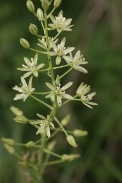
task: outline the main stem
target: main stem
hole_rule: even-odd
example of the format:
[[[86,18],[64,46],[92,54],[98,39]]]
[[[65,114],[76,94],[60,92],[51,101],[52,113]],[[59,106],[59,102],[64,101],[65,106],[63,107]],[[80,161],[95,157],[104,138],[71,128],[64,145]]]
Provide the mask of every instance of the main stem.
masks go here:
[[[47,46],[47,53],[50,52],[50,45],[48,32],[47,19],[47,12],[48,11],[44,10],[44,19],[45,33],[46,40]],[[51,78],[52,82],[52,83],[55,87],[55,78],[53,68],[51,57],[48,53],[47,56],[49,65]],[[55,116],[57,107],[57,98],[55,95],[53,105],[53,109],[50,115],[51,120],[53,120]]]

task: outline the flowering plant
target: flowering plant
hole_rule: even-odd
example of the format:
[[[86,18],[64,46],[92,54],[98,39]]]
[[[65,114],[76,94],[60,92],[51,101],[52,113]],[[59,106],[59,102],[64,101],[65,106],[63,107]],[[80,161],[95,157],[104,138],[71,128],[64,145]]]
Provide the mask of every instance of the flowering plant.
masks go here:
[[[62,79],[70,72],[74,69],[81,72],[85,74],[88,72],[82,65],[88,64],[79,50],[75,52],[74,58],[72,52],[76,49],[73,47],[66,47],[66,40],[65,36],[61,41],[59,35],[64,31],[71,31],[71,23],[72,19],[66,19],[63,15],[63,11],[59,12],[58,16],[53,15],[55,9],[59,7],[61,3],[61,0],[40,0],[41,4],[41,8],[36,8],[31,0],[27,0],[26,4],[29,11],[32,12],[41,24],[43,32],[43,35],[39,35],[38,29],[36,25],[31,23],[29,26],[30,33],[38,38],[37,44],[40,48],[37,50],[31,47],[30,43],[24,38],[20,38],[20,44],[25,48],[29,50],[34,52],[34,57],[30,59],[24,56],[24,60],[25,64],[22,64],[22,67],[16,69],[20,71],[24,72],[24,74],[21,78],[21,85],[12,88],[20,93],[15,96],[14,100],[21,100],[26,101],[28,97],[32,97],[35,100],[41,103],[41,105],[49,109],[46,115],[46,117],[41,114],[36,113],[38,119],[30,119],[24,115],[24,113],[16,107],[12,106],[11,109],[15,116],[14,121],[24,124],[28,123],[32,125],[37,130],[35,135],[38,135],[38,141],[31,140],[25,144],[21,144],[11,139],[6,138],[2,138],[3,143],[8,152],[18,157],[21,165],[29,172],[31,182],[39,183],[39,182],[43,183],[44,181],[43,177],[46,166],[66,161],[71,161],[76,158],[79,158],[79,154],[62,155],[58,154],[53,151],[57,141],[53,140],[55,135],[60,132],[63,132],[66,140],[68,144],[76,148],[78,146],[76,142],[75,137],[81,137],[87,135],[87,132],[82,130],[76,129],[72,131],[66,130],[65,127],[70,120],[70,115],[64,116],[63,120],[58,117],[58,112],[62,106],[71,101],[79,101],[88,107],[92,109],[92,105],[98,105],[91,101],[96,92],[89,94],[90,90],[90,87],[83,83],[76,89],[76,93],[72,96],[64,91],[73,86],[73,82],[71,80],[62,87]],[[48,80],[45,84],[47,87],[46,91],[36,92],[36,89],[32,87],[32,82],[38,77],[41,72],[45,72],[48,76]],[[16,150],[15,146],[19,146],[19,145],[27,148],[31,148],[30,154],[21,156]],[[40,60],[38,56],[39,54],[43,54],[47,56],[47,61],[45,62]],[[48,103],[35,96],[43,95],[48,99]],[[50,37],[50,31],[56,31],[56,35],[54,37]],[[58,70],[64,68],[66,69],[65,72],[59,75]],[[52,161],[50,160],[50,156],[53,156],[58,159]],[[27,83],[28,76],[29,78],[30,76],[28,84]],[[33,157],[33,162],[32,159],[28,157]],[[34,170],[35,174],[33,173],[31,174]]]

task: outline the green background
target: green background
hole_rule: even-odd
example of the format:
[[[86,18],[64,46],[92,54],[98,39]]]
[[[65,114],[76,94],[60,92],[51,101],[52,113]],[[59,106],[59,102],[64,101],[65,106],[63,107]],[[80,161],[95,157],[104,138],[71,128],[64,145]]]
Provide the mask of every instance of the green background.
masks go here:
[[[58,166],[53,166],[48,168],[45,174],[46,178],[46,183],[107,183],[118,183],[122,182],[122,97],[122,7],[122,0],[73,0],[69,1],[63,0],[60,9],[63,9],[65,18],[73,18],[73,31],[68,33],[63,33],[63,36],[67,36],[67,44],[70,46],[75,46],[77,51],[79,48],[88,62],[86,67],[88,71],[87,75],[75,72],[73,72],[67,77],[65,81],[73,80],[75,86],[77,87],[80,82],[84,82],[91,85],[92,91],[95,91],[97,94],[93,100],[99,104],[92,110],[79,103],[72,103],[65,108],[60,109],[63,114],[70,112],[72,116],[71,124],[69,126],[70,129],[80,128],[88,131],[88,135],[89,136],[77,139],[79,149],[74,151],[81,153],[81,158],[72,162],[65,163]],[[28,99],[24,104],[21,100],[16,102],[12,100],[16,93],[11,88],[16,85],[19,85],[21,73],[15,69],[21,66],[24,56],[29,57],[33,56],[33,53],[21,47],[19,43],[20,36],[30,40],[32,47],[37,46],[33,36],[29,33],[28,29],[29,23],[37,23],[37,21],[27,9],[24,1],[5,0],[0,3],[0,137],[13,138],[20,142],[22,141],[26,142],[35,135],[35,131],[28,126],[23,126],[13,122],[13,116],[10,111],[10,106],[15,105],[24,111],[27,116],[32,117],[38,112],[46,113],[42,107],[40,110],[40,105],[31,99]],[[0,144],[0,183],[20,183],[25,182],[21,175],[21,170],[17,163],[17,159],[6,152],[1,143]],[[58,149],[59,153],[75,152],[68,146],[64,147],[64,149]],[[45,81],[45,77],[42,75],[40,80],[38,80],[38,87],[41,87],[41,80]],[[36,6],[40,6],[40,1],[33,1]],[[62,141],[58,136],[60,148]]]

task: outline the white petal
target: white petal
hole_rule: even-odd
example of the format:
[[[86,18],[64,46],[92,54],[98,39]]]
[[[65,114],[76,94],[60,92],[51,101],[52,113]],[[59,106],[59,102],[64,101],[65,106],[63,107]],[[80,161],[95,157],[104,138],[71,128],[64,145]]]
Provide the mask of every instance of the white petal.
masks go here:
[[[26,87],[27,87],[27,84],[24,78],[22,77],[21,76],[21,81],[23,86]]]
[[[24,60],[26,64],[30,67],[31,67],[31,63],[29,59],[25,57],[24,56]]]
[[[48,124],[46,128],[46,133],[49,138],[50,136],[50,129]]]
[[[23,77],[24,78],[25,78],[31,75],[32,73],[33,72],[28,72],[24,74]]]
[[[40,117],[40,118],[45,120],[46,118],[44,116],[37,113],[37,116]]]
[[[25,94],[17,94],[13,100],[20,100],[25,98]]]
[[[47,87],[51,89],[53,92],[55,89],[55,87],[51,84],[47,82],[46,83]]]
[[[37,65],[38,55],[37,53],[34,57],[34,65]]]
[[[29,80],[28,87],[30,90],[32,87],[32,81],[33,77],[32,76]]]
[[[63,91],[70,87],[73,83],[74,82],[70,82],[68,83],[61,88],[62,91],[63,89]]]
[[[75,99],[70,95],[65,93],[63,96],[65,98],[70,100]]]
[[[56,65],[59,65],[61,61],[61,57],[59,56],[57,56],[56,59]]]

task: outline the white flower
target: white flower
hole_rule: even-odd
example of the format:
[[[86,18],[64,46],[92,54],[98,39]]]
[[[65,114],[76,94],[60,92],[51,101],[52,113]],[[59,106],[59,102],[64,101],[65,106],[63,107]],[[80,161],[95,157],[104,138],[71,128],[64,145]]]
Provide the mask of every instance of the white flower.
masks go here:
[[[31,93],[36,89],[32,88],[32,76],[29,80],[28,86],[24,78],[22,76],[21,78],[21,84],[22,82],[21,87],[16,86],[12,88],[15,90],[21,93],[22,94],[17,94],[14,99],[14,100],[18,100],[23,99],[24,102],[27,98],[28,97],[32,94]]]
[[[83,67],[81,65],[89,63],[87,62],[86,62],[84,57],[83,56],[80,52],[80,49],[79,52],[78,50],[73,58],[72,53],[70,53],[70,56],[65,56],[63,57],[70,66],[76,70],[77,70],[86,74],[88,71]]]
[[[92,106],[90,105],[99,105],[97,103],[91,102],[90,102],[95,94],[97,93],[93,92],[89,94],[87,93],[89,93],[91,89],[89,85],[88,87],[87,84],[85,84],[82,82],[80,86],[78,88],[76,92],[76,94],[80,97],[83,104],[92,109]]]
[[[55,29],[58,31],[56,32],[67,31],[71,31],[72,29],[71,30],[72,25],[70,25],[72,20],[71,18],[69,19],[65,19],[67,18],[63,17],[63,11],[60,11],[58,16],[55,16],[55,18],[52,14],[50,17],[52,21],[53,22],[49,24],[49,28],[50,26],[49,30],[53,30]]]
[[[47,49],[47,46],[46,39],[44,38],[40,39],[38,39],[39,43],[36,44],[44,49]],[[57,43],[58,39],[54,40],[53,38],[49,37],[49,41],[50,49],[52,48],[52,45]]]
[[[44,116],[43,116],[39,114],[36,115],[42,119],[40,120],[38,120],[32,124],[39,124],[40,126],[37,132],[35,133],[37,134],[46,132],[46,134],[49,138],[50,136],[50,125],[53,129],[54,128],[54,124],[51,122],[50,121],[50,117],[48,114],[46,119]]]
[[[52,49],[53,47],[54,52],[49,52],[48,54],[52,56],[57,56],[56,59],[56,64],[59,65],[61,61],[61,57],[63,57],[69,53],[71,53],[75,48],[74,47],[70,47],[66,48],[65,45],[66,40],[67,39],[63,38],[60,44],[56,45],[54,42],[52,45]]]
[[[73,83],[74,82],[70,82],[65,85],[62,87],[61,86],[59,76],[57,76],[55,86],[49,83],[46,83],[47,87],[51,89],[50,95],[49,93],[46,97],[47,98],[53,98],[53,100],[56,95],[57,99],[57,103],[59,107],[60,106],[62,105],[62,98],[68,99],[71,100],[74,98],[70,95],[65,93],[65,90],[70,87]]]
[[[24,68],[16,68],[21,71],[25,71],[28,72],[23,75],[24,79],[25,78],[32,74],[36,77],[38,77],[38,70],[40,70],[45,64],[42,63],[42,64],[37,65],[38,55],[37,53],[34,57],[33,59],[32,57],[30,61],[28,58],[24,57],[24,60],[26,64],[25,66],[23,63],[22,67]]]

